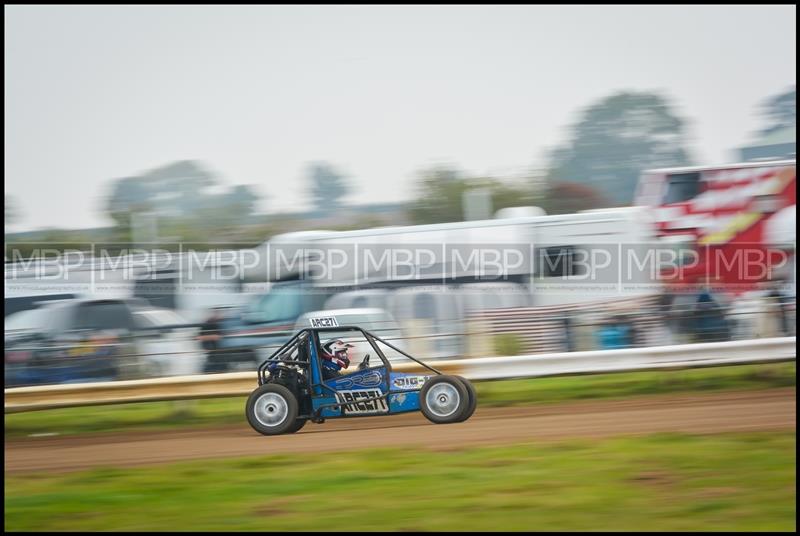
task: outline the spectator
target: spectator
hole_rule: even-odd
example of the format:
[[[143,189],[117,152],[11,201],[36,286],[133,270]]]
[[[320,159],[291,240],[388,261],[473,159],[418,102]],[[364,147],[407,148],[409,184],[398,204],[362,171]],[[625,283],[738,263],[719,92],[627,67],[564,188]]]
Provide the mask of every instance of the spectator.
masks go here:
[[[206,352],[206,360],[204,368],[204,373],[213,373],[224,372],[228,369],[224,359],[224,351],[220,348],[221,332],[221,323],[223,316],[220,310],[212,309],[210,317],[202,324],[198,338],[201,342],[202,346]]]
[[[605,322],[598,331],[599,344],[601,349],[605,350],[612,349],[627,348],[632,345],[632,337],[633,333],[631,327],[622,315],[616,315]]]
[[[628,343],[628,347],[638,347],[644,345],[642,340],[647,332],[643,332],[637,325],[637,319],[635,313],[629,313],[623,316],[624,325],[628,327],[628,334],[627,339]]]
[[[678,320],[673,312],[673,308],[675,304],[675,295],[669,288],[665,288],[660,296],[653,313],[657,320],[656,324],[650,334],[648,346],[670,345],[675,343],[674,333],[677,329]]]
[[[769,333],[769,335],[782,336],[786,336],[791,335],[789,325],[787,309],[791,301],[791,297],[784,293],[781,288],[783,282],[779,279],[775,279],[769,283],[766,298],[768,305],[768,315],[772,318],[776,319],[779,329],[777,333]]]
[[[575,351],[574,337],[571,320],[569,316],[565,313],[565,317],[562,317],[562,321],[564,336],[564,346],[568,352]]]
[[[693,330],[695,342],[706,342],[725,341],[730,340],[730,331],[726,317],[723,308],[713,295],[710,286],[704,285],[699,293],[694,308],[693,315]]]

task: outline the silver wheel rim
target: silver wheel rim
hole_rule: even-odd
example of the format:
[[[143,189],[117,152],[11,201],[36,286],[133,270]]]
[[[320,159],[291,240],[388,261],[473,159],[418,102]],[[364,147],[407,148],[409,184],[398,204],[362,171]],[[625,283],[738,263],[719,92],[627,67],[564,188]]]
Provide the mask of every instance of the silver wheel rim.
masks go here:
[[[438,417],[447,417],[452,415],[458,408],[460,401],[460,394],[454,386],[448,383],[440,383],[432,387],[426,394],[426,404],[431,412]]]
[[[254,413],[256,418],[259,423],[267,427],[274,427],[279,425],[286,420],[288,413],[288,404],[284,397],[275,393],[266,393],[258,397],[254,405]]]

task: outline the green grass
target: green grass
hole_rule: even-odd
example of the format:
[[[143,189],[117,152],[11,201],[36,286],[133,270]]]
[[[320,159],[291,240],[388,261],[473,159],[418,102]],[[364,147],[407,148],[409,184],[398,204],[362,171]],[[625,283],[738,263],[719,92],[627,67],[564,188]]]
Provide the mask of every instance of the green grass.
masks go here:
[[[758,389],[796,385],[796,363],[782,363],[719,367],[696,369],[626,373],[485,382],[476,382],[480,407],[554,403],[573,400],[625,398],[630,396],[713,390]],[[74,434],[80,433],[162,429],[166,428],[239,424],[244,423],[244,397],[175,402],[155,402],[51,410],[5,415],[5,432],[7,437],[17,437],[41,433]]]
[[[109,468],[60,475],[40,474],[5,477],[5,529],[12,531],[182,530],[251,531],[323,530],[328,531],[400,530],[453,531],[531,530],[678,531],[796,530],[795,432],[765,433],[711,435],[658,434],[646,437],[463,449],[445,452],[398,449],[364,450],[325,455],[268,456],[184,463],[126,470]]]
[[[611,399],[645,395],[726,390],[744,390],[796,386],[796,362],[781,363],[624,373],[544,378],[536,379],[497,381],[476,383],[482,406],[503,406],[548,403],[587,399]]]

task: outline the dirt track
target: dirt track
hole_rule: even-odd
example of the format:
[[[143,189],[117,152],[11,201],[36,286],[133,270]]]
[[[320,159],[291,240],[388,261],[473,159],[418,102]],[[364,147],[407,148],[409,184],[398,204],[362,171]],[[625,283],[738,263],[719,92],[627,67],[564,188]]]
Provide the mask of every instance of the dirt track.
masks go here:
[[[445,449],[466,446],[549,440],[576,437],[601,437],[659,432],[707,433],[783,429],[796,430],[796,388],[755,391],[641,397],[617,401],[580,402],[515,408],[480,408],[468,422],[452,425],[432,425],[419,413],[390,417],[378,417],[328,421],[321,425],[309,424],[296,435],[269,437],[259,436],[246,424],[221,428],[158,432],[74,436],[69,437],[13,439],[5,442],[5,472],[50,471],[67,471],[102,466],[133,466],[193,459],[281,453],[315,452],[397,446]]]

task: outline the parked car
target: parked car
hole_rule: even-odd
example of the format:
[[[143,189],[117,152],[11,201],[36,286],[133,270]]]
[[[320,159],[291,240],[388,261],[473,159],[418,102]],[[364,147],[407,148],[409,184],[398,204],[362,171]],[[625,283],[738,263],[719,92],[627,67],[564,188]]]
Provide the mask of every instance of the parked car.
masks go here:
[[[390,303],[391,291],[386,289],[360,289],[341,292],[334,295],[325,302],[325,309],[376,308],[388,309]]]
[[[202,371],[204,357],[194,336],[196,328],[190,327],[184,319],[171,310],[154,307],[143,299],[110,299],[106,300],[72,300],[47,304],[35,309],[14,314],[5,319],[5,386],[50,384],[140,378],[160,376],[196,374]]]
[[[37,294],[21,296],[7,297],[4,301],[4,317],[7,318],[11,315],[20,312],[35,309],[48,302],[79,298],[76,294],[70,293],[57,293],[55,294]]]
[[[269,347],[276,348],[284,343],[291,337],[294,324],[302,313],[320,309],[328,296],[299,281],[288,281],[271,284],[269,292],[252,295],[246,304],[225,310],[219,324],[219,333],[221,337],[218,344],[218,359],[227,370],[255,370],[257,366],[264,358],[261,348]]]
[[[387,340],[400,339],[402,335],[399,325],[391,314],[384,309],[376,308],[351,308],[347,309],[328,309],[308,312],[301,315],[295,324],[294,330],[298,330],[310,326],[310,319],[331,316],[335,317],[340,325],[357,325]]]
[[[527,307],[532,305],[532,296],[527,286],[511,282],[481,282],[447,286],[411,285],[395,289],[364,289],[348,291],[336,294],[326,301],[325,309],[379,308],[385,310],[395,319],[405,335],[411,337],[407,349],[413,353],[439,358],[449,358],[462,356],[465,349],[466,318],[469,313],[494,309]]]

